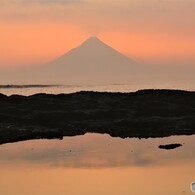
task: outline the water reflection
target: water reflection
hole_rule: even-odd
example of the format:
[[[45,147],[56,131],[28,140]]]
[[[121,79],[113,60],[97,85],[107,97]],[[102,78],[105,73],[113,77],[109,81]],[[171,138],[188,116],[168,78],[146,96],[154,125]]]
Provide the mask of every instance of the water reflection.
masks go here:
[[[130,139],[112,138],[108,135],[92,134],[86,134],[85,136],[65,137],[62,141],[56,140],[42,140],[28,141],[5,145],[0,147],[0,162],[3,163],[21,163],[30,164],[34,163],[47,165],[78,168],[93,168],[116,167],[143,166],[150,166],[163,165],[173,163],[182,163],[191,160],[195,160],[195,151],[191,148],[195,148],[195,144],[193,141],[195,136],[175,136],[167,138],[147,139]],[[182,147],[170,151],[158,150],[158,144],[175,143],[175,142],[184,143]]]
[[[167,138],[147,139],[130,139],[112,138],[108,135],[90,134],[83,135],[85,136],[65,137],[63,141],[55,140],[42,140],[28,141],[0,146],[0,170],[1,174],[0,181],[0,194],[69,194],[74,195],[87,194],[85,195],[93,194],[97,195],[104,194],[119,194],[123,195],[130,194],[164,194],[168,195],[181,194],[190,194],[190,183],[195,180],[194,168],[195,160],[195,141],[194,143],[195,136],[175,136]],[[169,151],[158,149],[158,145],[170,143],[176,143],[174,142],[183,143],[182,147]],[[10,184],[14,188],[9,188]]]

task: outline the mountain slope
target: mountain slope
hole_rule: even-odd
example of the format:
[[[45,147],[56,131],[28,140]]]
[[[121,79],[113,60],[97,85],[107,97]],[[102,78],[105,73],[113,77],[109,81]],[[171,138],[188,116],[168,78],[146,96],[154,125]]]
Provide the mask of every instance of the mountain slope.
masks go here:
[[[136,75],[139,75],[142,69],[132,60],[111,47],[104,43],[96,37],[91,37],[82,43],[82,44],[66,53],[62,56],[55,60],[47,64],[29,68],[20,68],[12,70],[2,71],[0,72],[2,76],[1,75],[0,81],[5,84],[9,83],[32,84],[78,84],[105,84],[123,82],[123,83],[130,80],[136,80]]]
[[[79,83],[83,81],[91,82],[100,80],[105,81],[115,82],[116,77],[125,77],[130,76],[138,72],[138,68],[136,63],[132,60],[122,54],[104,43],[96,37],[91,37],[84,42],[78,47],[71,50],[59,58],[50,63],[45,65],[37,71],[38,75],[57,81],[60,80],[60,82],[75,82]]]
[[[123,55],[107,45],[100,41],[98,38],[92,37],[83,43],[78,47],[74,49],[73,49],[58,59],[51,63],[50,67],[51,66],[55,65],[55,68],[61,68],[66,69],[70,71],[72,70],[74,74],[75,73],[78,72],[80,74],[85,72],[86,73],[103,73],[108,71],[112,71],[112,75],[117,69],[117,73],[121,71],[122,72],[124,68],[130,68],[130,65],[135,64],[135,62]]]

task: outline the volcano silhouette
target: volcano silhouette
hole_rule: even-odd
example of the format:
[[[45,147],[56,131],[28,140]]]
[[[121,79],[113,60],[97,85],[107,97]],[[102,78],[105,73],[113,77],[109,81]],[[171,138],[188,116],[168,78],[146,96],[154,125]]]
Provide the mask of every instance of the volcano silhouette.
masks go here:
[[[61,57],[51,63],[51,66],[55,65],[55,68],[58,68],[66,70],[66,69],[70,71],[77,72],[80,74],[83,73],[87,73],[89,72],[97,74],[99,72],[104,73],[108,73],[108,70],[112,72],[117,71],[117,73],[121,72],[122,69],[135,63],[134,61],[128,58],[114,49],[104,43],[97,38],[96,37],[92,37],[88,39],[78,47],[71,50],[67,53]]]
[[[62,56],[48,64],[44,65],[41,70],[38,71],[40,75],[48,77],[53,80],[63,82],[63,81],[67,82],[71,82],[78,81],[77,82],[96,80],[96,81],[101,80],[105,80],[110,81],[116,78],[130,76],[137,71],[137,64],[132,60],[106,44],[96,37],[91,37],[77,47],[71,50]]]
[[[51,62],[50,63],[25,69],[20,69],[12,71],[8,71],[7,73],[2,73],[2,76],[6,75],[6,81],[14,83],[20,83],[57,84],[94,84],[101,83],[105,84],[112,83],[125,82],[130,79],[135,78],[135,75],[140,74],[139,67],[136,62],[109,46],[96,37],[91,37],[82,43],[82,44],[66,53],[62,56]]]

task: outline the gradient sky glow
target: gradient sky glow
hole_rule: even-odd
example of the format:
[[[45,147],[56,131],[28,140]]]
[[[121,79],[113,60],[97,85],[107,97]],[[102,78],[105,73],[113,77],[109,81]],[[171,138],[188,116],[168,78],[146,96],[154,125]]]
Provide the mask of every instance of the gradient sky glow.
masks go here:
[[[45,63],[63,54],[72,48],[78,45],[90,36],[97,36],[105,42],[130,57],[140,62],[161,64],[165,63],[182,64],[182,63],[191,64],[195,62],[195,0],[109,0],[105,1],[101,0],[8,0],[0,0],[0,66],[3,67],[40,64]]]

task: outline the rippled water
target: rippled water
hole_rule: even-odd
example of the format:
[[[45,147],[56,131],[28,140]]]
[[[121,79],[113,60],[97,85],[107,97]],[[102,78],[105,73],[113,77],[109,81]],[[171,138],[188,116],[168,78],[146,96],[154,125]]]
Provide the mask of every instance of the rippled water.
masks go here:
[[[33,194],[40,195],[54,195],[58,194],[77,195],[127,195],[131,194],[138,195],[170,195],[191,194],[190,185],[195,179],[195,136],[174,136],[166,138],[148,139],[129,139],[113,138],[107,135],[93,134],[87,134],[83,136],[66,137],[62,140],[37,140],[1,145],[0,148],[0,194],[7,195],[13,194],[16,195],[29,195]],[[168,143],[183,143],[182,147],[170,151],[158,149],[158,145]]]

